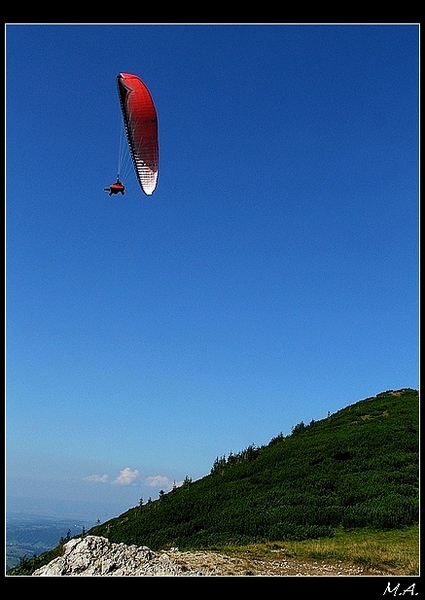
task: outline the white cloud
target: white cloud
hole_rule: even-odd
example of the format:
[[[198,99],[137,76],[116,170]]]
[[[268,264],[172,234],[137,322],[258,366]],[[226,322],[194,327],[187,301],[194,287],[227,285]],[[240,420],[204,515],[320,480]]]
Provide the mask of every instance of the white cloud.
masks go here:
[[[103,475],[93,474],[88,476],[84,478],[85,481],[97,483],[110,483],[122,485],[131,485],[139,476],[139,471],[136,469],[131,469],[128,467],[122,470],[117,477],[113,481],[109,481],[109,475],[105,474]]]
[[[84,478],[85,481],[94,482],[106,483],[107,482],[109,477],[107,474],[101,475],[94,474]]]
[[[119,475],[113,482],[113,483],[123,485],[129,485],[133,483],[135,479],[137,479],[139,475],[139,471],[137,469],[133,470],[128,467],[121,471]]]
[[[151,486],[152,487],[167,488],[171,488],[173,484],[166,476],[156,475],[158,476],[151,476],[147,477],[146,481],[147,485]]]

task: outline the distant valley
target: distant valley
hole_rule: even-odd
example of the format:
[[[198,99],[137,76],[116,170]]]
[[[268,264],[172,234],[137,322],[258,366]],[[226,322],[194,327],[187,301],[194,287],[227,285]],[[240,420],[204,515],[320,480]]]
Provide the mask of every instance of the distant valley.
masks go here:
[[[20,560],[25,557],[30,558],[38,555],[57,545],[62,538],[72,537],[81,534],[95,524],[92,522],[68,518],[60,518],[48,517],[19,513],[11,513],[7,515],[6,532],[6,570],[19,564]]]

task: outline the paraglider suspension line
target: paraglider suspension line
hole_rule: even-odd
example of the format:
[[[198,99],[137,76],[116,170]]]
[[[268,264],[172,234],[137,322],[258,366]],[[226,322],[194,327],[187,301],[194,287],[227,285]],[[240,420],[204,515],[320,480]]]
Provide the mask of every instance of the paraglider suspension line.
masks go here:
[[[123,132],[124,134],[122,125],[120,128],[119,143],[118,155],[117,176],[117,181],[121,180],[120,179],[120,176],[121,166],[123,154],[123,139],[124,137]]]

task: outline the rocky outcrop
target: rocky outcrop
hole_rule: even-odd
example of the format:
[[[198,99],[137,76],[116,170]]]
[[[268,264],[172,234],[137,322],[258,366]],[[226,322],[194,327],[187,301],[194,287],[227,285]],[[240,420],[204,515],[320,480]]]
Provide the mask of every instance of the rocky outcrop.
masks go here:
[[[145,546],[127,545],[120,543],[111,543],[107,538],[95,536],[89,536],[82,538],[72,539],[64,545],[64,554],[34,572],[32,576],[164,576],[195,575],[202,574],[197,571],[185,570],[172,558],[172,552],[157,554]]]
[[[284,548],[271,550],[263,555],[253,556],[250,551],[239,555],[233,555],[210,551],[179,551],[176,547],[166,551],[154,552],[145,546],[127,545],[123,543],[112,543],[107,538],[89,535],[82,538],[72,539],[64,545],[64,554],[34,572],[32,576],[131,576],[135,577],[162,576],[317,576],[338,576],[381,575],[385,573],[357,565],[333,561],[300,560],[286,555]]]

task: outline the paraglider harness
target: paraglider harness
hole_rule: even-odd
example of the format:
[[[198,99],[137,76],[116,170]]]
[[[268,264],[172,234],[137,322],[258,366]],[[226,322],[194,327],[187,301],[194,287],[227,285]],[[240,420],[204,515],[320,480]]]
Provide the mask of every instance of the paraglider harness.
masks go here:
[[[125,187],[120,181],[118,177],[116,183],[111,184],[109,188],[104,188],[104,191],[108,191],[110,197],[112,194],[116,194],[121,193],[123,196],[125,192]]]

